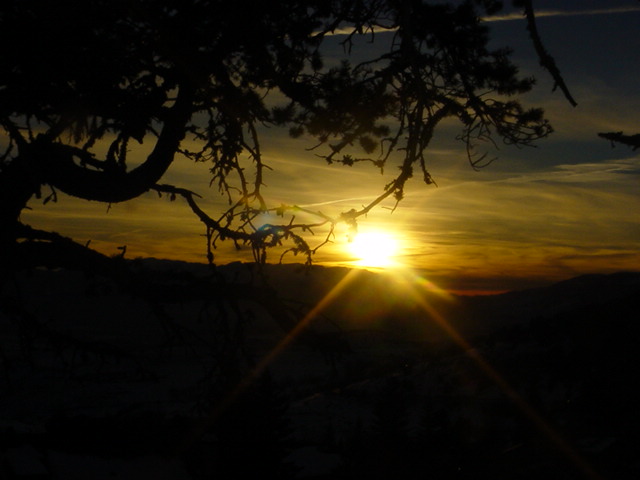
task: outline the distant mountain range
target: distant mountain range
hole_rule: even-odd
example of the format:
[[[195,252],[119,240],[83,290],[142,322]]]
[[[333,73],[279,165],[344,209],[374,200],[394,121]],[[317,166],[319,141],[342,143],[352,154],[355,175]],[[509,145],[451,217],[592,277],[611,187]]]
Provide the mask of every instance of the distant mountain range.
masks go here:
[[[387,327],[392,328],[392,319],[431,318],[435,312],[469,335],[486,334],[503,326],[528,322],[536,318],[546,318],[571,311],[590,308],[608,311],[610,315],[627,316],[637,314],[632,307],[640,296],[640,272],[621,272],[610,274],[592,274],[584,275],[542,287],[491,295],[468,296],[458,295],[444,295],[436,291],[422,288],[418,279],[399,279],[395,273],[380,273],[361,270],[351,277],[349,268],[313,266],[289,265],[267,265],[265,269],[266,275],[283,298],[317,302],[345,278],[347,284],[327,309],[327,314],[336,316],[351,325],[363,327],[383,318]],[[219,268],[231,276],[238,275],[246,265],[235,264]],[[429,307],[428,311],[416,305],[414,295],[418,295]],[[434,329],[427,327],[424,334],[434,334]]]
[[[282,300],[315,306],[334,290],[331,299],[321,313],[338,322],[341,327],[350,330],[383,329],[392,335],[402,335],[402,331],[414,340],[428,340],[437,341],[447,336],[429,320],[435,314],[444,319],[467,336],[485,335],[505,326],[525,323],[537,318],[546,318],[574,310],[593,308],[609,311],[611,315],[628,316],[635,313],[632,306],[636,298],[640,298],[640,272],[621,272],[610,274],[587,274],[542,287],[491,295],[466,296],[462,295],[446,295],[422,286],[419,278],[390,273],[355,270],[344,267],[305,266],[298,264],[270,264],[259,267],[253,264],[236,262],[226,265],[217,266],[215,270],[230,282],[258,282],[264,277]],[[208,265],[153,259],[145,259],[141,261],[145,268],[161,272],[189,272],[195,275],[208,275],[211,271]],[[421,306],[416,303],[416,295],[420,300]]]

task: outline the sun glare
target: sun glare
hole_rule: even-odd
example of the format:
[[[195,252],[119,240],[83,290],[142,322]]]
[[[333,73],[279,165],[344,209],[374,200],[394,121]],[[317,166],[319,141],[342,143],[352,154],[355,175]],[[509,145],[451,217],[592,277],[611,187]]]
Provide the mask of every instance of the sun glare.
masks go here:
[[[364,267],[388,267],[395,264],[399,248],[398,240],[393,235],[382,232],[364,232],[358,234],[348,245],[349,252],[356,258],[355,264]]]

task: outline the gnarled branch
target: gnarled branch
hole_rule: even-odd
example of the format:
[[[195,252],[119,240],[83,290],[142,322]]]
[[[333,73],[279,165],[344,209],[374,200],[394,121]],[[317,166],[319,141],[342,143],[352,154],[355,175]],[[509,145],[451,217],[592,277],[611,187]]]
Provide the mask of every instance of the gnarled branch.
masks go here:
[[[611,142],[612,146],[616,143],[620,143],[631,147],[634,151],[640,148],[640,134],[628,135],[623,134],[623,132],[610,132],[606,133],[599,133],[598,136],[605,139],[609,140]]]
[[[129,200],[137,197],[151,188],[159,181],[173,161],[186,132],[185,128],[191,117],[193,108],[193,92],[191,87],[182,86],[175,103],[166,117],[164,125],[152,151],[141,165],[128,172],[119,169],[99,171],[89,169],[75,163],[74,158],[75,149],[61,144],[35,141],[29,147],[31,153],[42,173],[42,181],[51,185],[67,194],[85,199],[113,203]]]
[[[538,32],[534,11],[531,0],[523,0],[515,3],[523,6],[525,15],[527,22],[527,29],[529,33],[540,62],[540,65],[548,71],[555,82],[554,89],[559,88],[572,106],[577,106],[577,103],[570,92],[556,64],[554,59],[548,52],[544,46]]]

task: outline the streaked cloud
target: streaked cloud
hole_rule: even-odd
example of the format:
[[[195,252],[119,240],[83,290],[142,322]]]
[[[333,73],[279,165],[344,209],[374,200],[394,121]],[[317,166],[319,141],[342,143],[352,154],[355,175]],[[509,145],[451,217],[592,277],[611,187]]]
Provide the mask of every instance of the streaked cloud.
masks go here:
[[[371,34],[384,33],[391,33],[397,31],[397,28],[393,28],[381,26],[375,26],[357,33]],[[348,27],[340,27],[324,35],[333,36],[350,35],[354,33],[355,31],[353,27]]]
[[[578,10],[542,9],[535,11],[536,18],[557,17],[592,16],[603,15],[607,15],[640,12],[640,6],[619,6],[618,7]],[[483,17],[480,19],[485,22],[498,22],[524,20],[523,12],[519,10],[502,14]],[[380,26],[375,26],[371,28],[358,33],[372,34],[387,33],[392,33],[398,30],[395,28]],[[336,29],[326,34],[328,36],[337,36],[350,35],[354,33],[354,28],[345,26]]]
[[[619,7],[598,9],[578,10],[536,10],[535,12],[536,18],[555,17],[582,16],[607,15],[636,12],[640,12],[640,7],[636,6],[623,6]],[[496,22],[522,20],[524,19],[523,15],[521,11],[517,11],[502,15],[498,15],[483,17],[482,20],[486,22]]]

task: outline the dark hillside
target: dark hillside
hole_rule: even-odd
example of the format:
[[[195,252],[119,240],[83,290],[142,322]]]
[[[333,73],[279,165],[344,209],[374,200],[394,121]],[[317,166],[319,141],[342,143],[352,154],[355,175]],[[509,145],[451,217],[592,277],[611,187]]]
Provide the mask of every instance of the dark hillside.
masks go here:
[[[32,270],[3,289],[0,322],[0,463],[4,478],[102,478],[105,471],[124,478],[199,479],[242,470],[248,476],[272,474],[279,478],[423,478],[427,470],[432,478],[589,478],[588,471],[609,478],[638,478],[640,465],[633,447],[640,422],[636,411],[640,396],[636,391],[636,346],[639,340],[640,274],[587,275],[542,288],[487,297],[444,298],[431,291],[422,294],[424,308],[415,305],[415,291],[384,276],[364,271],[353,279],[295,340],[269,362],[265,371],[240,390],[234,388],[285,337],[286,323],[257,297],[235,301],[230,289],[211,296],[210,271],[204,266],[149,260],[134,264],[143,288],[158,289],[154,296],[126,292],[108,279],[63,271]],[[350,273],[347,269],[268,265],[271,293],[301,317]],[[216,276],[238,291],[250,292],[262,274],[247,265],[235,264],[219,268]],[[451,324],[470,344],[458,345],[437,325],[436,316]]]

